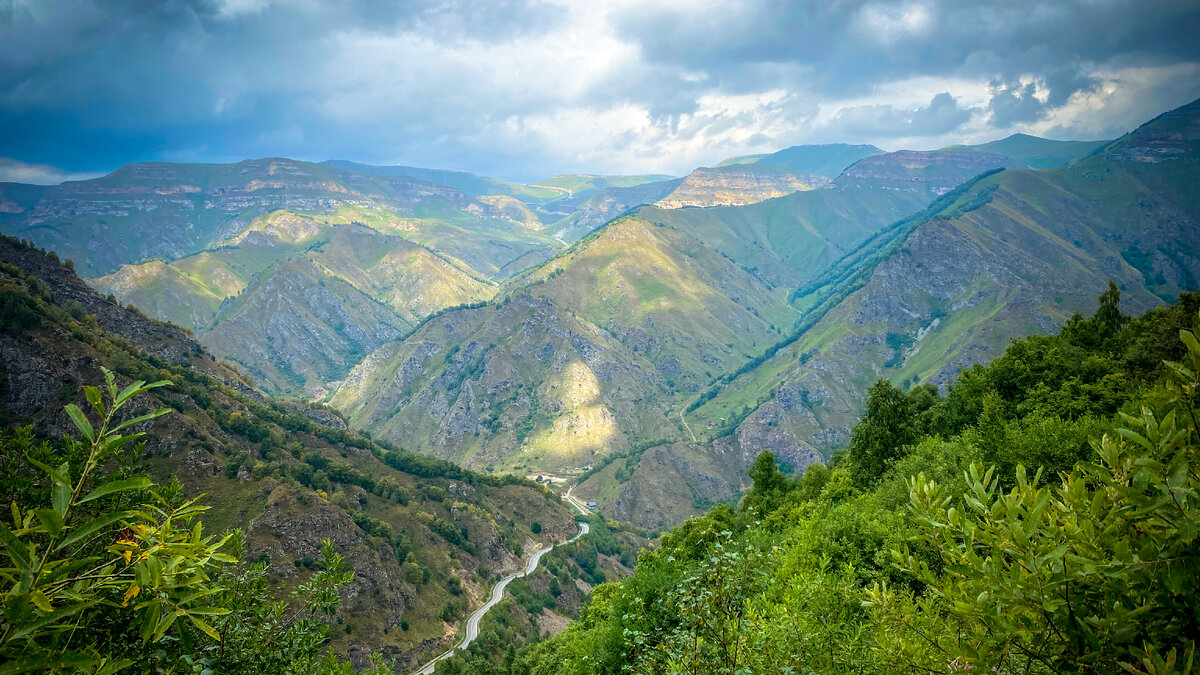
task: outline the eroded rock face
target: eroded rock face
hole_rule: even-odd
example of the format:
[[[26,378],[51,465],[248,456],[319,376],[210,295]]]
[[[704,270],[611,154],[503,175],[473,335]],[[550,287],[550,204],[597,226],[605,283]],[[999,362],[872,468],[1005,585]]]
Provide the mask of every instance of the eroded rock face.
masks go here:
[[[990,170],[1001,168],[1023,168],[1019,161],[1002,155],[977,152],[955,151],[910,151],[904,150],[865,158],[848,167],[834,182],[835,187],[847,187],[868,185],[885,189],[917,193],[930,197],[941,195],[973,177]]]
[[[735,206],[750,204],[786,195],[799,191],[817,189],[829,185],[831,181],[823,176],[759,171],[752,168],[726,167],[720,169],[700,168],[689,174],[677,188],[657,203],[659,207],[672,209],[687,207]]]
[[[336,550],[343,555],[355,573],[355,579],[343,589],[343,602],[338,612],[340,616],[369,614],[383,617],[386,628],[398,626],[405,612],[412,607],[415,594],[410,584],[403,581],[401,571],[390,546],[381,540],[367,537],[344,510],[315,496],[303,494],[291,487],[280,485],[271,492],[265,510],[251,522],[247,530],[247,559],[253,559],[264,553],[270,560],[272,573],[289,578],[299,573],[292,561],[307,557],[319,560],[323,541],[331,540]]]

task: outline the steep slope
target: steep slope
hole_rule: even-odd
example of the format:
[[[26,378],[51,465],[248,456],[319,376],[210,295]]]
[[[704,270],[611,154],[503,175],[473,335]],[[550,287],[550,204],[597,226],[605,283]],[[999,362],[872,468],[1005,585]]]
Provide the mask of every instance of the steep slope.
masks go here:
[[[279,211],[254,219],[246,229],[233,236],[226,245],[166,263],[158,261],[123,266],[112,274],[89,280],[101,294],[111,294],[122,304],[132,304],[149,315],[197,331],[203,331],[209,327],[223,301],[244,291],[254,278],[276,262],[300,255],[329,235],[330,228],[315,220],[284,211]]]
[[[1111,142],[1107,140],[1093,141],[1056,141],[1021,133],[1017,133],[1003,139],[982,144],[965,146],[951,146],[945,150],[976,152],[998,154],[1013,158],[1034,169],[1045,169],[1065,166],[1088,156]]]
[[[112,293],[121,303],[131,303],[155,317],[174,321],[193,330],[201,342],[218,356],[236,362],[272,391],[323,397],[328,383],[342,378],[367,352],[410,331],[421,319],[437,311],[490,298],[497,290],[466,265],[403,239],[356,224],[332,225],[286,212],[276,212],[256,220],[226,246],[165,264],[157,262],[131,266],[92,282],[102,293]]]
[[[168,406],[178,411],[148,424],[143,466],[161,484],[178,477],[189,495],[207,493],[206,531],[243,527],[247,534],[246,558],[268,560],[272,582],[282,591],[308,578],[322,539],[331,539],[356,572],[338,612],[334,648],[362,663],[368,653],[379,650],[411,667],[446,646],[469,603],[480,604],[493,573],[519,569],[518,553],[542,542],[563,540],[576,530],[572,518],[556,497],[530,482],[513,479],[499,480],[463,471],[459,467],[380,445],[346,430],[343,420],[327,409],[271,401],[246,384],[236,372],[213,358],[183,330],[144,318],[98,296],[66,267],[43,253],[3,238],[0,243],[0,410],[6,424],[34,424],[39,432],[55,439],[71,427],[61,409],[69,401],[84,404],[81,386],[103,381],[100,365],[116,371],[121,386],[134,379],[171,379],[174,384],[147,397],[144,406]]]
[[[719,376],[745,368],[755,356],[787,335],[802,313],[788,302],[793,289],[887,224],[922,207],[930,186],[949,189],[951,180],[965,180],[978,163],[956,164],[926,181],[924,192],[871,187],[865,177],[850,185],[802,193],[745,207],[673,210],[646,207],[602,227],[553,260],[506,283],[497,297],[525,301],[555,331],[588,334],[592,349],[611,362],[624,364],[632,380],[597,385],[609,408],[601,421],[573,420],[565,413],[573,404],[538,415],[531,414],[523,392],[514,399],[515,413],[501,407],[503,424],[491,421],[497,406],[494,381],[507,382],[510,375],[488,376],[482,367],[507,350],[518,324],[493,306],[445,313],[404,341],[383,346],[348,377],[330,401],[357,427],[474,465],[549,471],[598,463],[607,453],[635,452],[663,439],[691,441],[691,433],[679,424],[678,412]],[[525,358],[517,382],[547,398],[541,383],[579,379],[560,358]],[[516,428],[529,423],[528,438],[553,438],[555,428],[609,429],[610,442],[555,440],[565,455],[559,458],[534,450]],[[733,477],[740,461],[711,463],[692,453],[688,462],[697,477],[704,470]],[[687,507],[737,493],[729,486],[692,492],[683,481]],[[457,345],[498,345],[473,368],[466,356],[443,357]],[[619,412],[624,400],[638,403],[627,412]],[[655,378],[639,386],[631,382],[634,377]],[[935,165],[939,156],[933,156],[923,166]]]
[[[367,357],[344,381],[329,403],[346,414],[354,427],[368,430],[377,438],[404,439],[405,444],[475,467],[538,471],[561,471],[591,463],[594,458],[631,445],[631,439],[660,438],[670,395],[664,378],[644,359],[603,330],[540,299],[522,295],[500,304],[448,312],[431,318],[405,341],[389,343]]]
[[[954,188],[968,178],[996,168],[1019,168],[1024,167],[1019,161],[1004,155],[962,151],[901,151],[868,157],[848,167],[837,179],[837,185],[844,187],[860,186],[911,193],[928,202]]]
[[[654,203],[665,197],[678,187],[683,179],[669,179],[626,186],[607,186],[601,189],[583,189],[566,198],[540,206],[538,212],[556,237],[563,241],[574,242],[605,223],[636,207]],[[619,181],[605,180],[605,184]],[[597,177],[585,177],[592,180]]]
[[[844,443],[862,405],[858,394],[879,376],[900,384],[923,382],[946,384],[962,367],[991,360],[1013,336],[1052,331],[1076,311],[1091,311],[1108,278],[1121,284],[1125,311],[1141,311],[1196,285],[1200,270],[1200,197],[1194,189],[1200,178],[1200,105],[1199,101],[1154,120],[1090,158],[1064,169],[1002,171],[982,178],[940,200],[922,217],[900,222],[801,289],[800,303],[808,306],[799,333],[760,364],[699,398],[687,415],[690,427],[716,440],[690,450],[719,458],[735,452],[744,461],[767,449],[800,468]],[[646,500],[647,486],[663,483],[665,462],[626,467],[631,476],[606,510],[646,516],[645,524],[654,525],[653,515],[676,507]],[[612,481],[599,472],[575,491],[582,496],[613,492]],[[666,473],[668,480],[688,480],[687,475]]]

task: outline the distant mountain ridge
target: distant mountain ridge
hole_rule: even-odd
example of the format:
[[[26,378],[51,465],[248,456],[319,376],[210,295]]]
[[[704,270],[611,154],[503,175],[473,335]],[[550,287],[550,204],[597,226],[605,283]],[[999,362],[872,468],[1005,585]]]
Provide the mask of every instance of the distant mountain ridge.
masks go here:
[[[1041,169],[1056,168],[1083,159],[1111,142],[1107,140],[1089,141],[1056,141],[1021,133],[1017,133],[1003,139],[977,145],[951,146],[945,150],[991,153],[1004,155],[1019,160],[1030,168]]]
[[[1047,171],[1008,170],[983,176],[948,194],[926,212],[888,228],[798,291],[797,303],[808,308],[793,339],[751,368],[719,387],[711,398],[702,395],[688,417],[693,429],[717,428],[708,444],[678,444],[645,450],[646,468],[636,459],[595,474],[575,492],[602,495],[612,515],[650,524],[662,514],[679,513],[679,485],[709,485],[715,494],[736,492],[725,466],[696,476],[669,467],[705,466],[705,458],[738,457],[748,463],[760,450],[771,450],[799,469],[844,443],[862,405],[855,393],[881,376],[903,386],[925,381],[943,386],[962,368],[989,361],[1013,336],[1052,331],[1076,311],[1090,312],[1109,278],[1123,287],[1123,308],[1138,313],[1197,285],[1200,274],[1200,140],[1200,101],[1164,114],[1069,167]],[[624,481],[613,481],[617,469],[624,470]],[[667,484],[675,491],[647,488]]]
[[[883,152],[874,146],[861,145],[832,144],[796,146],[771,154],[736,157],[722,162],[711,168],[699,168],[684,178],[677,188],[657,202],[658,206],[665,208],[732,206],[746,205],[798,192],[826,187],[848,167],[860,160]]]
[[[682,177],[561,175],[525,187],[471,174],[411,168],[276,162],[277,179],[264,180],[260,163],[205,185],[230,183],[227,219],[219,236],[194,254],[125,266],[93,282],[104,292],[192,328],[201,343],[243,368],[273,391],[327,399],[358,430],[482,470],[582,475],[575,494],[597,500],[604,514],[650,527],[669,525],[718,500],[737,498],[753,455],[766,448],[798,470],[844,443],[870,381],[946,383],[962,366],[985,362],[1012,336],[1053,329],[1075,311],[1088,311],[1109,277],[1123,283],[1130,309],[1143,309],[1198,284],[1197,103],[1165,114],[1114,142],[1061,142],[1020,135],[981,145],[885,153],[872,146],[801,146],[762,156],[736,158]],[[0,216],[0,227],[29,220],[39,191],[6,184],[0,193],[25,211]],[[152,189],[148,174],[133,194],[181,200],[183,182]],[[73,210],[115,208],[107,191],[92,203],[71,187]],[[144,228],[155,211],[148,202],[127,221]],[[41,233],[71,233],[70,216]],[[301,207],[255,211],[291,199]]]
[[[121,266],[93,280],[100,290],[195,331],[211,350],[240,364],[272,391],[320,396],[367,352],[410,331],[422,318],[447,307],[483,301],[495,294],[496,280],[540,263],[594,227],[633,206],[655,200],[669,187],[643,183],[660,177],[565,177],[581,190],[524,186],[470,173],[402,167],[381,167],[334,161],[321,164],[270,159],[227,165],[138,164],[124,167],[103,178],[52,187],[1,185],[0,229],[56,249],[78,262],[81,273]]]
[[[884,151],[873,145],[840,144],[834,144],[793,146],[773,153],[730,158],[717,164],[715,168],[722,168],[733,165],[747,165],[776,166],[800,173],[817,175],[832,179],[840,175],[848,167],[863,158],[884,153]]]

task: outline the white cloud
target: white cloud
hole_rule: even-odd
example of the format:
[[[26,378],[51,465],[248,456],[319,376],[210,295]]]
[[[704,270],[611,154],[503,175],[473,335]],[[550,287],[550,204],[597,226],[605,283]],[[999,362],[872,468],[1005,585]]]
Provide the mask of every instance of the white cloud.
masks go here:
[[[855,26],[869,38],[883,45],[891,45],[903,39],[926,36],[935,25],[933,14],[927,5],[920,3],[912,3],[901,5],[896,5],[874,2],[860,8],[854,17]]]
[[[1054,137],[1085,138],[1109,138],[1129,130],[1167,110],[1200,98],[1200,64],[1186,63],[1168,66],[1123,68],[1094,72],[1093,76],[1102,83],[1095,90],[1076,92],[1064,105],[1048,110],[1044,118],[1023,126],[1021,130],[1036,134]]]
[[[0,158],[0,182],[11,182],[44,185],[56,185],[66,181],[74,181],[92,178],[103,174],[90,173],[65,172],[52,166],[40,164],[31,164],[8,158]]]
[[[8,131],[0,155],[87,168],[146,158],[222,159],[279,154],[314,159],[330,157],[458,168],[522,179],[559,171],[682,171],[735,154],[769,151],[804,142],[870,142],[886,149],[921,148],[991,139],[1017,131],[1076,138],[1117,133],[1200,95],[1200,47],[1189,29],[1200,16],[1195,0],[1156,0],[1152,8],[1089,0],[1007,0],[1003,3],[957,0],[735,0],[721,4],[705,0],[418,0],[402,3],[355,0],[225,0],[128,10],[95,0],[74,0],[72,12],[21,0],[7,13],[0,0],[0,125]]]

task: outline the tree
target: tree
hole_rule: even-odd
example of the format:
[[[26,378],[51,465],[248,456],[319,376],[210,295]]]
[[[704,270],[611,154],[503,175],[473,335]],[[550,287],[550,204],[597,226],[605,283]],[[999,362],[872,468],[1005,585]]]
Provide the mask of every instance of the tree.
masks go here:
[[[134,475],[143,444],[131,445],[144,434],[132,430],[171,411],[164,408],[130,416],[122,414],[136,396],[171,383],[138,381],[119,391],[113,374],[105,368],[106,388],[83,387],[94,420],[72,403],[65,409],[83,439],[66,436],[62,450],[32,442],[32,429],[2,437],[4,493],[11,495],[12,527],[0,522],[0,603],[0,673],[44,671],[111,673],[127,668],[140,672],[312,672],[329,632],[317,615],[332,613],[340,601],[339,588],[354,577],[343,560],[326,540],[318,571],[298,586],[291,602],[274,600],[266,580],[267,564],[237,565],[243,535],[237,531],[219,538],[205,535],[198,517],[208,508],[183,497],[179,482],[157,487],[146,476]],[[20,475],[31,470],[45,477],[40,483],[19,480]]]
[[[905,596],[878,585],[868,597],[884,630],[880,633],[884,648],[919,670],[943,670],[954,661],[993,672],[1189,672],[1200,635],[1200,481],[1194,395],[1200,388],[1200,343],[1192,331],[1180,332],[1189,350],[1184,362],[1168,364],[1174,376],[1168,391],[1148,398],[1140,416],[1120,415],[1126,426],[1094,443],[1098,462],[1080,464],[1056,485],[1041,485],[1041,471],[1032,476],[1018,463],[1014,488],[1003,490],[995,470],[973,465],[968,472],[968,491],[959,507],[942,486],[920,474],[910,482],[913,515],[939,553],[934,566],[904,550],[896,552],[901,567],[929,589],[923,597]]]
[[[0,572],[4,583],[3,616],[0,620],[0,661],[17,664],[17,670],[92,669],[111,672],[132,664],[133,660],[100,653],[86,628],[104,611],[130,609],[128,620],[146,644],[160,641],[173,626],[178,633],[189,632],[188,626],[214,638],[218,635],[207,619],[229,611],[210,604],[210,596],[219,589],[211,580],[220,563],[234,560],[220,551],[226,540],[204,535],[196,517],[206,509],[192,500],[175,505],[145,477],[120,478],[97,484],[96,475],[107,460],[144,434],[131,428],[171,412],[165,407],[118,422],[118,414],[136,395],[171,383],[137,381],[118,392],[113,373],[105,369],[107,403],[98,387],[84,387],[85,397],[99,419],[95,425],[80,408],[70,403],[65,410],[84,439],[65,438],[67,457],[82,449],[82,467],[75,473],[67,460],[56,467],[32,458],[27,460],[47,477],[48,506],[12,503],[12,528],[0,523],[0,537],[5,553]],[[139,503],[126,506],[117,498],[128,492],[139,493]]]
[[[768,451],[763,451],[757,456],[755,461],[748,471],[748,475],[752,479],[753,484],[750,490],[743,499],[741,509],[748,512],[752,511],[763,512],[771,510],[782,495],[786,493],[790,486],[789,480],[779,471],[773,454]]]
[[[910,400],[896,387],[886,380],[880,378],[868,390],[865,414],[853,430],[850,441],[848,459],[852,477],[858,486],[867,487],[875,484],[896,461],[905,454],[905,448],[915,442],[918,438]]]

